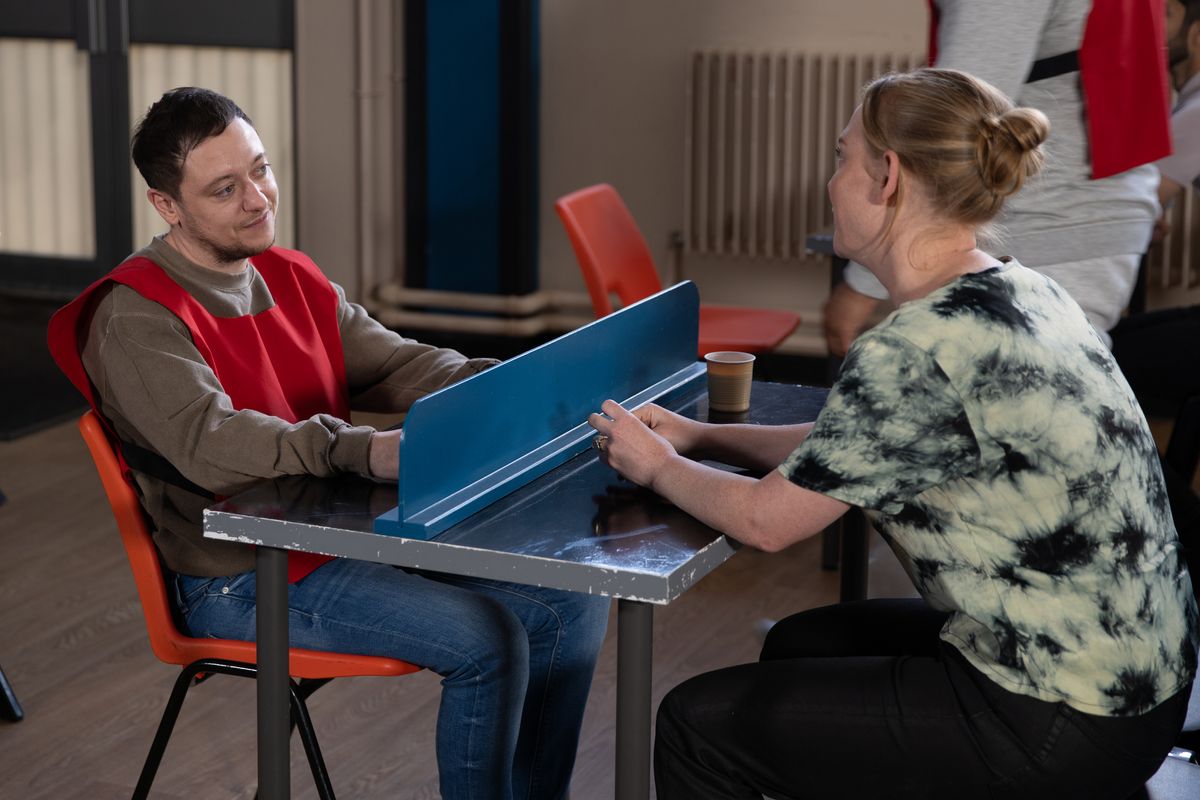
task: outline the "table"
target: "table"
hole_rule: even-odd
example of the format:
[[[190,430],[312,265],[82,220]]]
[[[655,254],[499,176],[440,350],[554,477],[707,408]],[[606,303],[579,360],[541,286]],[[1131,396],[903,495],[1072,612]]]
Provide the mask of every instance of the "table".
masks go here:
[[[205,537],[257,544],[258,704],[259,795],[264,800],[288,797],[290,720],[287,683],[286,550],[302,550],[470,576],[499,579],[613,597],[618,600],[618,644],[615,795],[618,800],[643,800],[649,796],[653,606],[668,604],[737,552],[737,544],[652,494],[621,480],[590,449],[428,541],[373,533],[374,518],[395,502],[395,487],[350,477],[334,479],[295,477],[264,483],[205,512]],[[750,413],[725,420],[783,424],[813,420],[824,401],[825,389],[755,382]],[[709,414],[702,380],[668,405],[691,418],[720,421],[718,414]]]

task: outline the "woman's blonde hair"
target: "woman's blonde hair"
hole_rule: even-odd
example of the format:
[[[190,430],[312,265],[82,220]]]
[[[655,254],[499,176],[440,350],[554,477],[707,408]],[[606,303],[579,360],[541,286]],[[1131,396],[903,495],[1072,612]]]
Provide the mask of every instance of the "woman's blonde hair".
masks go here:
[[[878,78],[865,88],[861,116],[866,142],[876,158],[886,150],[895,151],[901,164],[925,186],[932,202],[952,220],[979,227],[997,217],[1005,199],[1019,190],[1025,181],[1041,169],[1044,159],[1041,146],[1049,134],[1049,120],[1037,109],[1016,107],[1004,94],[987,83],[955,69],[927,68],[904,73],[891,73]]]

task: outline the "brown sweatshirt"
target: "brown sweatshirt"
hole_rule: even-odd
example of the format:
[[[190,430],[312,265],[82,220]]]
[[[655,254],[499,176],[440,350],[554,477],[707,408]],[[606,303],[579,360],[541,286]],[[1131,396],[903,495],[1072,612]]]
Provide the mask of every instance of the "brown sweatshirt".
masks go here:
[[[82,353],[82,361],[98,393],[101,409],[121,438],[161,454],[191,481],[219,495],[233,495],[261,479],[298,474],[329,476],[342,472],[369,476],[368,455],[372,428],[352,425],[330,415],[319,415],[294,423],[250,410],[235,411],[227,394],[194,345],[187,327],[167,309],[123,285],[113,285],[96,305]],[[496,364],[492,359],[469,359],[452,350],[424,345],[385,329],[360,306],[346,301],[342,288],[334,285],[339,297],[338,321],[353,409],[390,413],[406,411],[417,398]],[[246,545],[202,538],[202,511],[210,501],[143,473],[135,473],[142,500],[156,527],[154,538],[167,567],[182,574],[209,577],[235,574],[254,568],[253,550]],[[215,317],[232,317],[258,313],[275,305],[266,284],[251,264],[242,274],[230,275],[194,265],[159,237],[137,254],[155,261]]]

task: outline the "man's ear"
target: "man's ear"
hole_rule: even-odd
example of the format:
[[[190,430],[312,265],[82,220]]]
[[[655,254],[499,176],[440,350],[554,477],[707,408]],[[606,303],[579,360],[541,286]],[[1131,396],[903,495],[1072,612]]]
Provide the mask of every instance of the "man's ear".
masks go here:
[[[872,200],[882,205],[890,205],[894,204],[899,190],[900,166],[899,158],[896,152],[891,150],[885,150],[879,160],[878,165],[880,169],[873,177],[875,181]]]
[[[168,195],[158,190],[151,188],[147,190],[147,198],[160,216],[169,226],[173,226],[178,223],[180,216],[177,202]]]

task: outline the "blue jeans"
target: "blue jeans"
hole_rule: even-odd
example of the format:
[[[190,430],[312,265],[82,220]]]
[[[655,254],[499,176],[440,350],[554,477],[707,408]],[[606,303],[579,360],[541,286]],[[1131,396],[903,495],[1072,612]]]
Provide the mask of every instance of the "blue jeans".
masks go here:
[[[396,658],[421,665],[443,676],[436,745],[442,797],[448,800],[487,798],[513,799],[565,797],[573,767],[583,713],[597,657],[606,629],[610,602],[605,598],[523,585],[399,569],[390,566],[348,559],[330,561],[289,588],[289,634],[291,646]],[[230,577],[212,578],[176,577],[176,602],[192,635],[254,641],[256,577],[252,571]]]

